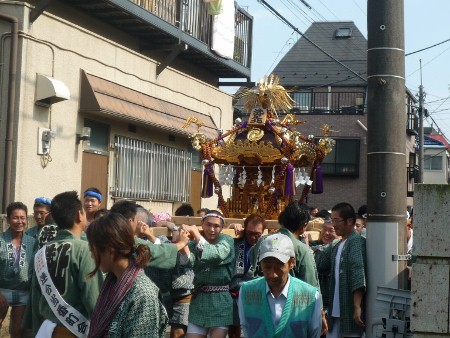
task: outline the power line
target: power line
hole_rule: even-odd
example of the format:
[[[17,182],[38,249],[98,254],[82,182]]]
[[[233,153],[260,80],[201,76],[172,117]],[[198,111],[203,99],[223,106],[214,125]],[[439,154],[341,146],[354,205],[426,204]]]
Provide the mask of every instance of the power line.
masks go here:
[[[405,54],[405,57],[411,55],[415,54],[419,52],[427,50],[442,44],[450,41],[450,39],[448,39],[443,41],[428,47],[424,48],[421,49],[410,53]]]
[[[261,3],[267,8],[275,15],[281,19],[282,21],[293,29],[304,38],[314,46],[337,63],[358,77],[363,81],[366,82],[368,81],[359,74],[334,57],[329,53],[319,46],[305,35],[297,28],[293,25],[277,11],[264,0],[259,0],[257,1]]]

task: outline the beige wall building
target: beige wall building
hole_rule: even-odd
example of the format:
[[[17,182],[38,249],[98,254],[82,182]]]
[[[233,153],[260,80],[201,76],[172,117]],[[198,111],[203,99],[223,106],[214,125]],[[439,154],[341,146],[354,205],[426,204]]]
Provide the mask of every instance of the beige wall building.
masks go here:
[[[189,136],[198,130],[194,123],[182,130],[186,118],[193,116],[205,125],[200,130],[210,138],[216,137],[218,129],[228,130],[232,124],[232,97],[218,89],[219,78],[250,78],[248,45],[240,45],[234,60],[219,57],[210,50],[207,38],[204,42],[192,39],[192,30],[178,28],[160,13],[154,13],[128,0],[121,0],[108,5],[108,1],[93,1],[77,7],[71,1],[0,1],[0,12],[18,19],[17,76],[12,98],[10,85],[11,43],[14,39],[9,21],[0,19],[1,47],[1,76],[0,80],[1,118],[1,135],[7,135],[8,108],[13,100],[11,142],[0,139],[0,169],[5,179],[1,182],[3,207],[10,201],[19,200],[31,207],[36,196],[51,197],[60,192],[70,190],[82,191],[91,185],[101,188],[108,208],[118,198],[132,198],[153,211],[172,211],[180,202],[191,202],[196,209],[200,206],[201,167],[197,153],[191,148]],[[85,127],[90,127],[90,145],[79,137],[84,135]],[[202,202],[201,206],[216,208],[216,200],[210,199]],[[42,12],[38,10],[42,3],[48,4]],[[49,147],[45,141],[46,137],[50,137]],[[9,144],[11,160],[7,158]],[[175,16],[183,11],[173,10]],[[201,9],[187,8],[192,12]],[[174,5],[182,2],[173,0]],[[204,5],[199,0],[197,6]],[[249,34],[250,30],[239,34]]]

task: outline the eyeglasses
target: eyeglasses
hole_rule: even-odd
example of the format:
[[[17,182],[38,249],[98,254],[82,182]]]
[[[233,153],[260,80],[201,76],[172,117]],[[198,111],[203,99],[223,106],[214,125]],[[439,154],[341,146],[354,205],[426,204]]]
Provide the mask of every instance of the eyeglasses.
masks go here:
[[[39,216],[40,217],[44,217],[50,213],[51,212],[45,212],[42,211],[38,212],[34,212],[33,215],[37,217]]]
[[[324,228],[321,230],[325,233],[329,233],[334,234],[335,232],[335,231],[334,227],[329,227],[331,228]]]
[[[335,225],[340,224],[340,223],[346,221],[343,219],[333,219],[332,218],[331,223]]]
[[[245,232],[247,236],[259,238],[262,236],[262,232],[253,232],[247,231]]]

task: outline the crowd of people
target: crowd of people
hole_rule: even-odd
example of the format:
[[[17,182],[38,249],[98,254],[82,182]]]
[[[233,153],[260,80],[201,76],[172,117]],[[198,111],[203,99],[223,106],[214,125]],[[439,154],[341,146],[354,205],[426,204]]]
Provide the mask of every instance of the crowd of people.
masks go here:
[[[296,201],[290,203],[279,215],[280,228],[266,234],[266,219],[254,213],[246,218],[243,225],[227,223],[218,210],[199,209],[196,215],[201,217],[201,227],[172,223],[170,213],[152,213],[129,199],[118,201],[108,210],[102,208],[103,196],[97,188],[88,188],[81,198],[73,191],[61,193],[51,198],[37,197],[32,208],[36,226],[27,228],[28,208],[21,202],[12,202],[7,209],[8,229],[0,237],[0,322],[4,320],[10,306],[10,337],[165,337],[167,331],[171,337],[207,338],[268,337],[362,337],[364,330],[364,296],[366,288],[366,270],[364,218],[358,215],[349,203],[339,203],[329,211],[309,207]],[[324,219],[319,240],[309,240],[305,230],[313,214]],[[195,216],[191,205],[184,204],[174,212],[176,216]],[[153,235],[154,226],[169,228],[170,237]],[[236,239],[224,234],[222,230],[230,226],[236,230]]]

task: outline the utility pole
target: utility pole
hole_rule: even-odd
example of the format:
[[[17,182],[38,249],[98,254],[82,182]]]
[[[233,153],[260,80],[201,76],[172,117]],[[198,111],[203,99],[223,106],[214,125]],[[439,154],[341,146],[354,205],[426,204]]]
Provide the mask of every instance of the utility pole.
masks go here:
[[[406,147],[405,64],[404,39],[404,0],[367,0],[368,46],[368,97],[367,101],[368,111],[368,179],[367,200],[368,206],[367,243],[367,272],[368,270],[366,301],[366,338],[374,338],[373,324],[378,323],[380,316],[377,312],[377,287],[405,288],[406,282],[401,273],[405,268],[406,262],[397,260],[406,252]],[[383,316],[389,318],[389,310]]]
[[[424,95],[422,81],[422,70],[421,59],[420,61],[421,83],[419,87],[419,137],[418,166],[419,170],[418,175],[418,183],[423,183],[424,163],[424,106]]]

